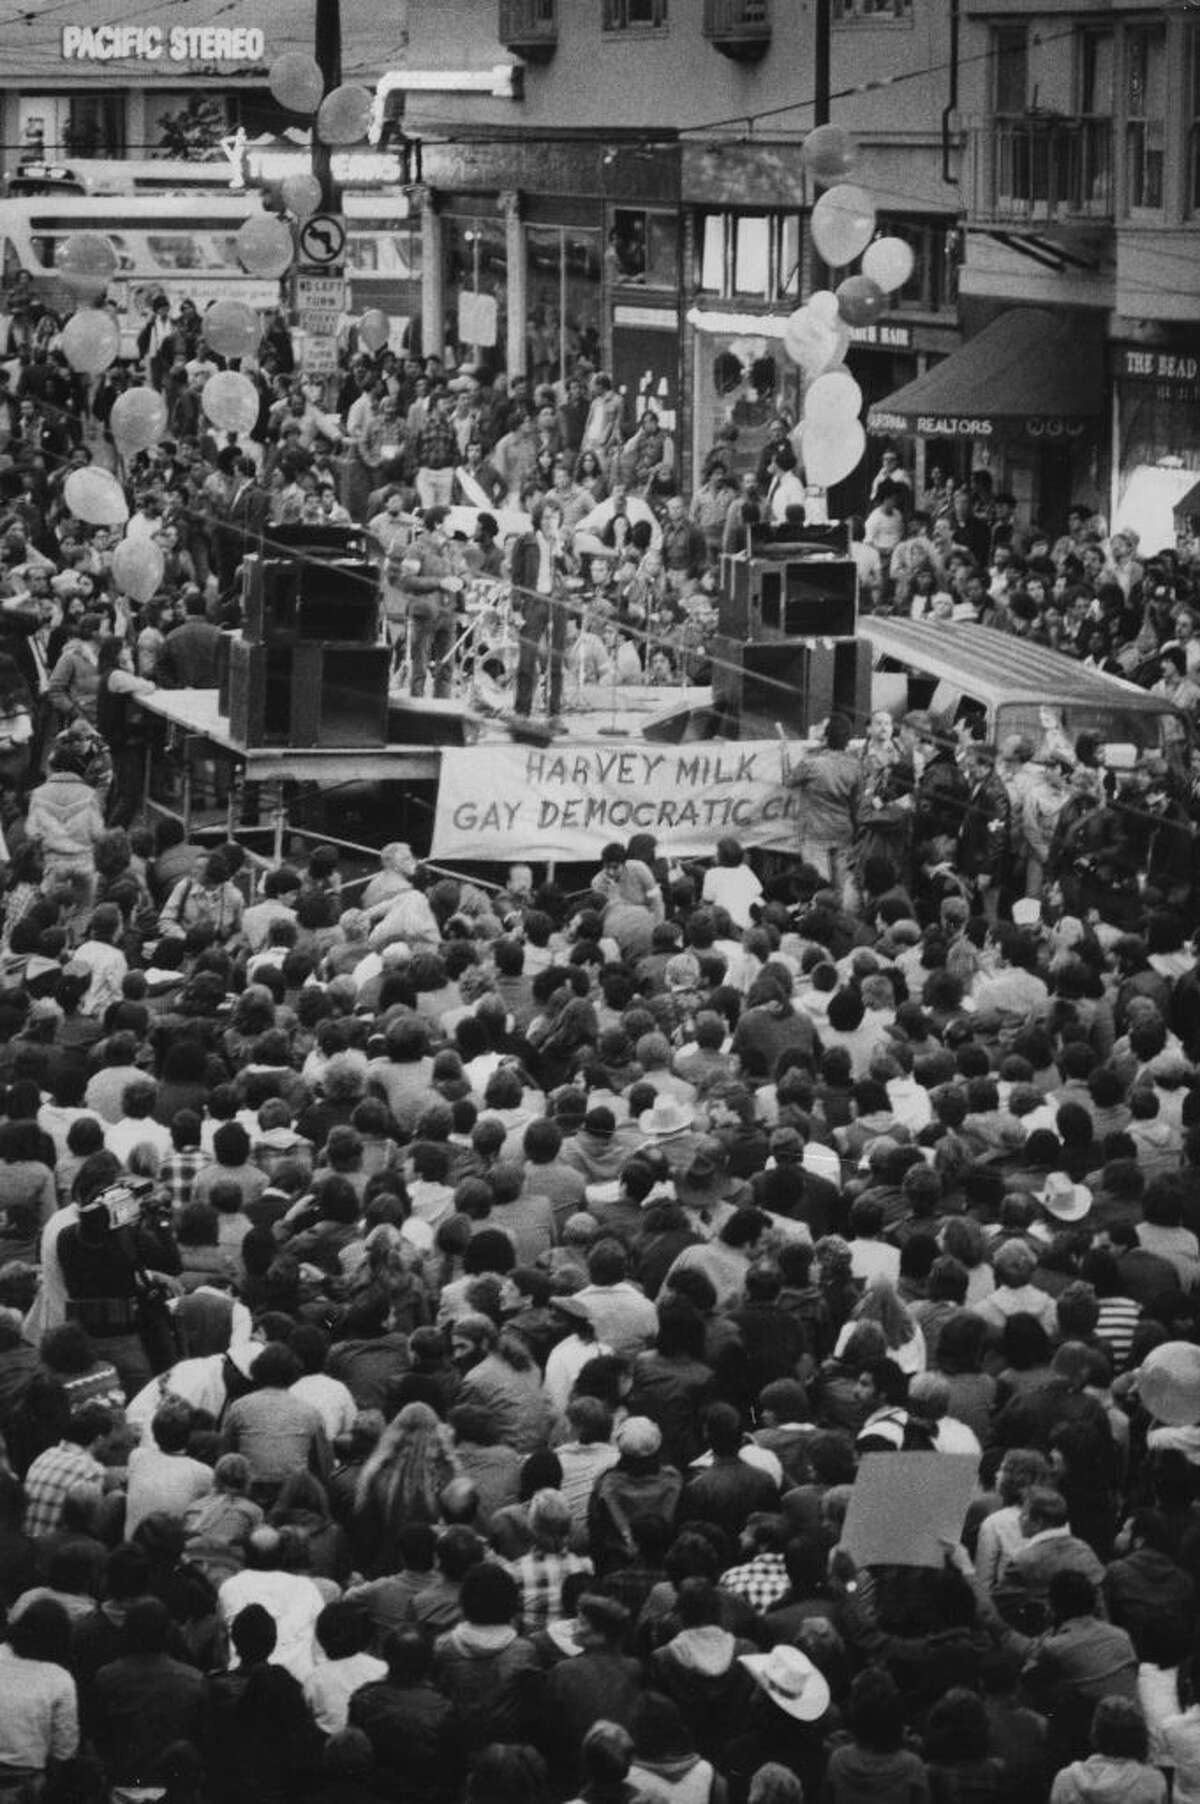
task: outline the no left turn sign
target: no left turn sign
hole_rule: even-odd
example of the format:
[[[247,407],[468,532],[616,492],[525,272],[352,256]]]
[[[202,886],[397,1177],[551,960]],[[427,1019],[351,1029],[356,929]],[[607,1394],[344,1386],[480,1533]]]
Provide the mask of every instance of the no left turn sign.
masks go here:
[[[342,216],[329,213],[316,213],[306,219],[300,229],[299,246],[302,259],[312,265],[326,267],[340,263],[344,253],[346,238],[345,220]]]

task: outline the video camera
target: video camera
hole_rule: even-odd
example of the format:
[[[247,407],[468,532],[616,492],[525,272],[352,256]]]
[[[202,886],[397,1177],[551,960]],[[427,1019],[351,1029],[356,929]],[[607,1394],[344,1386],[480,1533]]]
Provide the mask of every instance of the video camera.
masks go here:
[[[87,1210],[105,1210],[110,1230],[132,1227],[142,1218],[153,1196],[154,1186],[152,1179],[138,1176],[127,1176],[94,1197],[87,1206]]]

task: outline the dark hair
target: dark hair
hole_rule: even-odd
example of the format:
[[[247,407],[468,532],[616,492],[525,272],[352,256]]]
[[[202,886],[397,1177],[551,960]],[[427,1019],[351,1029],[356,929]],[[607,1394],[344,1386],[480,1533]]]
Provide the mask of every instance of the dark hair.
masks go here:
[[[890,1674],[878,1667],[869,1667],[855,1678],[851,1687],[848,1711],[848,1723],[853,1739],[869,1752],[883,1754],[897,1751],[901,1747],[904,1730],[904,1712],[900,1692]]]

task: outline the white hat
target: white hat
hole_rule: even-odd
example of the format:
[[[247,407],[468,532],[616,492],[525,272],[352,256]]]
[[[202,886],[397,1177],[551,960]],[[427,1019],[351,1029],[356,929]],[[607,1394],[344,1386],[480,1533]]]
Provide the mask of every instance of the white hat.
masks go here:
[[[638,1117],[637,1125],[644,1136],[654,1139],[664,1139],[683,1133],[693,1124],[694,1115],[678,1097],[665,1093],[658,1096],[653,1107]]]
[[[1012,909],[1013,924],[1018,927],[1030,927],[1038,925],[1041,920],[1042,910],[1040,900],[1036,898],[1022,897],[1013,902]]]
[[[1042,1190],[1036,1193],[1037,1199],[1045,1210],[1057,1220],[1067,1223],[1082,1220],[1090,1210],[1093,1200],[1091,1191],[1085,1184],[1073,1182],[1067,1173],[1059,1171],[1048,1174]]]
[[[830,1704],[830,1689],[827,1681],[814,1664],[798,1647],[784,1643],[776,1646],[770,1653],[740,1656],[741,1663],[776,1705],[793,1719],[804,1722],[816,1722],[827,1712]]]

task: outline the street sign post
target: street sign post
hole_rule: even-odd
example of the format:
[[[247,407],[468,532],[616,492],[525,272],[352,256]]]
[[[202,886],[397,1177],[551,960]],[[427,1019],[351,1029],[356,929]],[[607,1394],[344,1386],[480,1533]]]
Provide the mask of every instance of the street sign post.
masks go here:
[[[295,290],[297,325],[302,334],[301,349],[302,366],[306,374],[325,375],[335,371],[337,363],[336,334],[344,306],[345,289],[343,271],[316,274],[301,271],[297,273]]]

